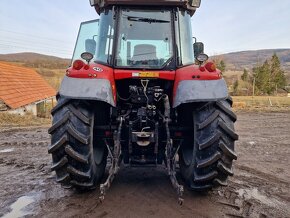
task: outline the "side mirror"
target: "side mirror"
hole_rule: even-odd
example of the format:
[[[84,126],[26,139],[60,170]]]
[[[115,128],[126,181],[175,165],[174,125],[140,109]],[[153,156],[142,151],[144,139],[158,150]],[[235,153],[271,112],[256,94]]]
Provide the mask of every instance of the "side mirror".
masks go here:
[[[204,53],[204,44],[201,42],[196,42],[193,44],[194,54],[194,55],[196,59],[199,55]]]
[[[96,41],[93,39],[87,39],[85,42],[85,51],[91,53],[91,54],[95,54],[96,50]]]

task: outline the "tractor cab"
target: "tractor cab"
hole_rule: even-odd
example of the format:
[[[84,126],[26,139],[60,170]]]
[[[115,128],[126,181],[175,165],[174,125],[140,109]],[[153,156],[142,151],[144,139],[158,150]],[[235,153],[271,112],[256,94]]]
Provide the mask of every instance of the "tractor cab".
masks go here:
[[[200,1],[194,1],[190,3],[186,1],[153,1],[142,2],[142,6],[138,5],[142,1],[91,1],[91,5],[95,7],[97,11],[100,15],[100,19],[82,23],[73,58],[74,61],[82,58],[82,53],[87,52],[92,53],[94,62],[116,69],[135,69],[158,70],[174,70],[179,67],[194,64],[195,60],[194,54],[199,55],[203,50],[194,52],[193,47],[187,45],[193,45],[191,22],[191,18],[196,8],[200,6]]]

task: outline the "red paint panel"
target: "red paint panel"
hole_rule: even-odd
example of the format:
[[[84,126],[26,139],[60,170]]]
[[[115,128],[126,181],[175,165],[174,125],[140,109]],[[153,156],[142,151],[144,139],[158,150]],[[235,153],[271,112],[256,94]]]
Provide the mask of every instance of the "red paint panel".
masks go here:
[[[181,80],[217,80],[221,78],[221,74],[219,70],[213,71],[215,72],[209,72],[206,68],[202,66],[200,67],[197,65],[191,65],[178,69],[176,72],[176,82],[178,82]]]
[[[116,88],[114,76],[114,71],[112,68],[102,65],[94,63],[93,63],[89,65],[85,65],[82,69],[78,70],[73,69],[72,67],[67,70],[67,76],[70,77],[74,78],[91,79],[106,79],[110,81],[112,88],[113,95],[115,103],[116,103]]]
[[[175,78],[175,71],[161,71],[153,70],[155,71],[149,70],[144,71],[138,70],[130,70],[116,69],[114,70],[115,78],[116,80],[138,78],[144,78],[141,76],[137,76],[138,74],[142,75],[144,73],[146,74],[147,72],[150,76],[150,74],[155,74],[155,76],[150,78],[154,78],[168,80],[174,80]],[[145,78],[149,78],[151,77],[147,77]],[[157,75],[159,76],[156,76]]]

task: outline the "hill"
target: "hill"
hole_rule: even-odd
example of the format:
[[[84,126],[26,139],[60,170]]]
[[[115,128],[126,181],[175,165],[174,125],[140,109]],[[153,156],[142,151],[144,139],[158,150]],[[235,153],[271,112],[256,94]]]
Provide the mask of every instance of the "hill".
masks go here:
[[[284,70],[290,73],[290,49],[269,49],[265,50],[261,50],[245,51],[229,53],[215,56],[211,58],[217,58],[225,60],[227,66],[227,70],[236,71],[241,71],[245,68],[247,69],[251,69],[259,63],[263,63],[266,59],[270,59],[273,54],[276,53],[280,59],[282,66]],[[58,69],[67,68],[70,63],[70,60],[57,57],[34,53],[30,53],[26,53],[4,54],[0,54],[0,61],[13,62],[21,63],[28,67],[39,68]]]
[[[217,58],[222,59],[226,62],[227,68],[227,70],[236,71],[240,71],[244,69],[245,68],[249,70],[250,70],[259,63],[262,64],[265,60],[270,59],[273,54],[276,53],[280,59],[281,60],[281,64],[284,70],[289,74],[290,72],[290,49],[266,49],[268,50],[263,50],[245,51],[229,53],[211,57],[213,58]]]
[[[35,53],[31,53],[25,52],[25,53],[5,54],[0,54],[0,61],[11,62],[15,62],[27,67],[37,68],[58,69],[66,68],[70,65],[70,61],[69,59],[65,59],[53,56],[51,56]]]
[[[62,79],[65,74],[65,69],[69,66],[70,62],[70,60],[69,59],[65,59],[53,56],[51,56],[35,53],[17,53],[13,54],[0,54],[0,61],[8,62],[15,65],[18,65],[34,69],[35,70],[56,90],[58,90],[60,84]]]

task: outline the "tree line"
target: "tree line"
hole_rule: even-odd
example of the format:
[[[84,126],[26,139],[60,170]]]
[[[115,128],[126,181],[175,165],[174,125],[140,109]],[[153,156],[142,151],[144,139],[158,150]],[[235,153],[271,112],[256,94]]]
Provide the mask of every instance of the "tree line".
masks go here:
[[[245,95],[245,90],[249,96],[249,94],[260,95],[272,95],[280,89],[284,89],[287,85],[287,79],[285,75],[285,71],[281,67],[281,63],[277,54],[273,54],[270,60],[266,60],[263,64],[258,64],[253,68],[251,72],[246,69],[244,69],[243,73],[240,78],[239,78],[232,83],[232,95]],[[226,69],[226,63],[222,60],[218,60],[220,61],[216,61],[217,66],[223,73]]]

